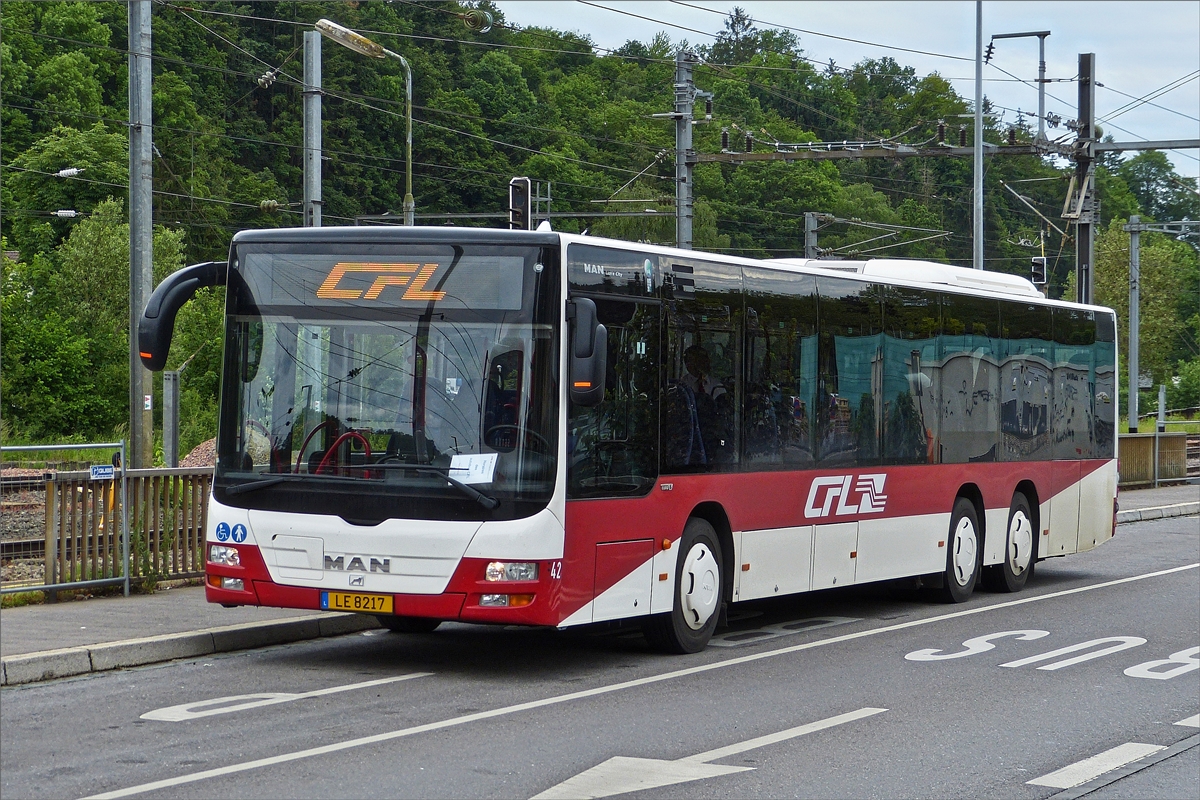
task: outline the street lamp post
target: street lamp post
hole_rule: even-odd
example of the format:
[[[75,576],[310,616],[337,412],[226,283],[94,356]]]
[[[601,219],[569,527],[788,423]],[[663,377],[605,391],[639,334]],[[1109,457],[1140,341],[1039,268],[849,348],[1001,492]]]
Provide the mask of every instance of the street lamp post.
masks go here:
[[[403,202],[404,224],[410,226],[415,225],[415,202],[412,192],[412,75],[410,65],[404,57],[387,49],[370,39],[327,19],[321,19],[314,25],[319,32],[339,44],[368,57],[380,59],[391,57],[399,60],[405,69],[406,80],[406,191]]]

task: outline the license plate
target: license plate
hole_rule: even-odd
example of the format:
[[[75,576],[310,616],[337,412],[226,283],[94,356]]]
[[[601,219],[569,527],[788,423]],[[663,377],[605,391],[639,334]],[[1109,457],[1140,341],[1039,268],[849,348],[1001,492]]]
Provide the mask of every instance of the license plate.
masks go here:
[[[393,614],[393,597],[389,595],[380,595],[323,591],[320,596],[322,609],[336,611],[375,613]]]

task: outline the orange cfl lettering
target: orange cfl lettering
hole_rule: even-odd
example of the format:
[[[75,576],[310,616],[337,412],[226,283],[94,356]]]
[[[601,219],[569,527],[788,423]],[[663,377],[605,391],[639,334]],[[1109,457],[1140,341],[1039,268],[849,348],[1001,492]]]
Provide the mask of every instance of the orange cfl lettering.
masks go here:
[[[423,265],[409,287],[404,294],[402,300],[439,301],[445,297],[446,292],[425,290],[425,286],[436,270],[438,265],[434,263],[428,263]]]
[[[424,291],[424,286],[436,270],[437,264],[358,262],[337,262],[315,293],[318,298],[354,300],[360,299],[377,300],[387,286],[407,287],[402,300],[440,300],[445,296],[445,292]],[[373,273],[376,277],[365,293],[360,289],[338,288],[347,273]]]

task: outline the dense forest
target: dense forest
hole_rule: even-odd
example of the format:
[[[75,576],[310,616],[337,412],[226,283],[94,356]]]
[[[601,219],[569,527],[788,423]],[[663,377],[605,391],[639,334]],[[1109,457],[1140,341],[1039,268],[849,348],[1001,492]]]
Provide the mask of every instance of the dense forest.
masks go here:
[[[663,243],[674,242],[674,124],[656,115],[673,109],[674,53],[686,47],[701,57],[695,84],[713,95],[713,121],[694,126],[697,153],[719,153],[726,132],[734,150],[773,150],[781,144],[838,141],[931,144],[944,120],[953,139],[970,106],[939,74],[921,75],[891,58],[867,59],[848,67],[810,60],[791,31],[762,29],[735,7],[710,46],[658,37],[605,52],[577,33],[511,26],[488,2],[217,2],[189,4],[164,1],[153,4],[155,280],[189,262],[225,258],[231,235],[239,229],[299,225],[302,188],[302,37],[323,16],[359,31],[409,59],[414,83],[413,171],[418,224],[445,224],[451,214],[504,212],[509,178],[527,174],[552,195],[551,212],[581,214],[655,208],[662,216],[562,217],[554,228]],[[3,2],[0,6],[0,230],[3,237],[0,433],[10,442],[122,436],[128,415],[127,22],[124,2]],[[697,165],[695,247],[758,257],[802,256],[805,211],[844,219],[821,228],[818,245],[830,256],[910,257],[971,264],[971,160],[929,157]],[[371,60],[326,40],[323,50],[323,221],[340,226],[401,212],[405,167],[405,73],[397,60]],[[993,156],[985,162],[986,268],[1027,275],[1030,257],[1045,252],[1051,262],[1050,296],[1073,295],[1074,246],[1004,187],[1013,186],[1057,226],[1070,172],[1067,163],[1034,156]],[[1142,235],[1142,366],[1156,382],[1168,382],[1172,407],[1200,404],[1200,269],[1195,244],[1156,234]],[[1131,214],[1166,221],[1200,216],[1195,180],[1178,177],[1162,152],[1104,156],[1097,173],[1102,229],[1097,240],[1096,299],[1127,314],[1128,236],[1120,228]],[[168,368],[183,366],[181,452],[213,435],[220,364],[222,293],[207,290],[182,313]],[[1037,121],[985,105],[986,142],[1029,141]],[[485,33],[470,32],[462,16],[472,7],[491,11],[496,23]],[[454,221],[501,226],[500,217]]]

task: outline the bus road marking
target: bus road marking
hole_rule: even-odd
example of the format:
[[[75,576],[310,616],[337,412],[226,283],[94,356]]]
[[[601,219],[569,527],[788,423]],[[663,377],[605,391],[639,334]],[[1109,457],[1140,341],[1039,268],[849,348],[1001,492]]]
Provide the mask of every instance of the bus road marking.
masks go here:
[[[780,637],[862,621],[861,618],[852,618],[836,616],[824,616],[768,625],[759,628],[743,629],[728,632],[712,637],[709,642],[709,647],[735,647],[753,644]]]
[[[152,710],[141,715],[140,719],[156,721],[179,722],[216,715],[229,713],[365,688],[369,688],[431,675],[435,673],[419,672],[299,693],[274,692],[249,694],[223,697],[197,701]]]
[[[590,800],[753,770],[753,767],[714,765],[710,762],[885,712],[887,709],[867,707],[854,711],[675,760],[666,760],[617,756],[572,777],[534,796],[533,800]]]
[[[190,773],[88,796],[83,800],[102,800],[125,797],[333,753],[472,723],[672,680],[825,646],[992,611],[1077,594],[1200,568],[1200,561],[1187,565],[1019,599],[934,616],[746,655],[612,684],[464,715],[424,724]]]
[[[1035,779],[1026,782],[1027,784],[1062,789],[1069,789],[1094,779],[1105,773],[1131,763],[1166,748],[1163,746],[1131,742],[1110,749],[1098,754],[1074,763]]]

